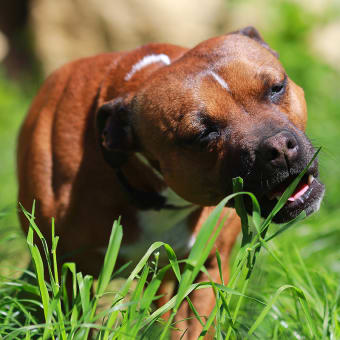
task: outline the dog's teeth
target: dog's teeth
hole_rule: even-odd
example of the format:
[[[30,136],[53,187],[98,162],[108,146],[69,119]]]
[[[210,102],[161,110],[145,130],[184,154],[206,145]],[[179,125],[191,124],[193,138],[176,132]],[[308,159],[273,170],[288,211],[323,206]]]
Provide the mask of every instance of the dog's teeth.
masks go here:
[[[309,175],[308,178],[308,185],[309,185],[313,182],[314,178],[313,175]]]

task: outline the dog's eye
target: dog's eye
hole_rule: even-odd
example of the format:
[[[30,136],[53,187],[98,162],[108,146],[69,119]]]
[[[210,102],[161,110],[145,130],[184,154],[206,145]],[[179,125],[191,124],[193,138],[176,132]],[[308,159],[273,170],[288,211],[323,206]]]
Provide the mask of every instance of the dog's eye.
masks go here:
[[[274,104],[278,104],[281,98],[285,92],[286,88],[287,81],[287,77],[285,77],[283,81],[280,83],[275,84],[269,88],[269,95],[270,101],[274,103]]]
[[[177,135],[177,143],[181,146],[192,148],[199,150],[203,150],[209,146],[220,137],[220,127],[215,121],[211,120],[205,112],[194,113],[194,118],[191,128],[188,128],[185,134],[182,135],[180,134]]]
[[[278,94],[282,92],[284,88],[284,84],[280,84],[278,85],[274,85],[271,89],[271,93],[274,94]]]
[[[208,146],[208,144],[214,141],[219,137],[219,133],[218,131],[214,131],[208,130],[199,136],[198,141],[201,148],[204,148]]]
[[[220,135],[220,130],[217,123],[209,118],[208,115],[204,114],[206,115],[201,115],[200,119],[202,124],[204,128],[197,138],[197,145],[202,149],[206,148],[209,144],[217,140]]]
[[[201,133],[190,136],[184,137],[180,137],[177,141],[177,143],[181,146],[193,148],[201,150],[205,149],[206,147],[212,143],[217,140],[220,135],[220,133],[216,130],[207,129],[201,132]]]

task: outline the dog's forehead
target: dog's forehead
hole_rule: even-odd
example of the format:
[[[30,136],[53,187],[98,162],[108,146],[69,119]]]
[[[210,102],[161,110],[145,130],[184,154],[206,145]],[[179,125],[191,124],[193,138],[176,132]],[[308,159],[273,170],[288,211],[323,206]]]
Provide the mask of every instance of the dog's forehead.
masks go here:
[[[183,57],[183,61],[187,62],[187,59],[200,60],[206,63],[211,67],[217,68],[223,65],[228,65],[236,60],[241,61],[239,60],[251,61],[259,65],[262,64],[279,64],[278,59],[266,48],[257,41],[248,37],[238,34],[230,34],[210,39],[199,44],[187,52]]]
[[[157,75],[151,81],[144,84],[138,96],[140,108],[158,107],[160,112],[167,112],[167,117],[177,116],[177,111],[182,115],[192,117],[192,112],[203,111],[210,115],[214,115],[224,110],[218,108],[228,105],[232,107],[238,104],[246,104],[241,101],[253,102],[254,93],[258,96],[265,91],[265,87],[269,84],[275,84],[283,81],[285,74],[284,70],[280,62],[269,50],[253,39],[237,34],[232,34],[210,39],[189,50],[181,57],[165,67],[160,68]],[[173,109],[169,112],[168,106]]]
[[[173,73],[170,66],[169,71],[173,77],[179,77],[178,80],[183,81],[190,87],[195,88],[204,80],[210,80],[218,83],[225,89],[229,89],[228,81],[238,81],[242,79],[246,80],[257,78],[264,82],[279,82],[283,78],[284,70],[280,62],[271,52],[256,41],[250,38],[237,34],[230,34],[224,36],[210,39],[198,45],[189,51],[173,65],[176,72]],[[245,81],[244,84],[252,85],[250,81]]]

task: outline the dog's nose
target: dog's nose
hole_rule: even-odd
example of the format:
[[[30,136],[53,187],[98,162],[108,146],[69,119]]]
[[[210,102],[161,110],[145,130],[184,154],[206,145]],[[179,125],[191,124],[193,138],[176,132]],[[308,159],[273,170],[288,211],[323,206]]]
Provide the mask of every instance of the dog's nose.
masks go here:
[[[298,157],[299,147],[298,142],[294,134],[286,130],[284,130],[270,137],[264,139],[260,144],[258,150],[261,161],[265,166],[275,168],[289,168]]]

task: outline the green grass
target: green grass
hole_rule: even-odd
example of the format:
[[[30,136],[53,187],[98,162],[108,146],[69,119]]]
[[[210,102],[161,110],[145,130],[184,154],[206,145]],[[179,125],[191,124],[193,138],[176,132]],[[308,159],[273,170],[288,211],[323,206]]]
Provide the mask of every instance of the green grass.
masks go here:
[[[30,213],[23,210],[30,224],[27,241],[34,266],[33,272],[26,272],[28,280],[23,278],[2,283],[0,290],[0,336],[5,339],[87,339],[91,337],[98,339],[167,339],[170,331],[175,326],[174,318],[182,302],[186,299],[203,327],[200,339],[213,327],[216,339],[287,338],[297,337],[312,339],[337,339],[340,335],[339,315],[340,309],[340,291],[337,281],[321,274],[322,284],[317,286],[296,247],[288,260],[297,259],[296,265],[288,264],[271,245],[273,239],[285,232],[305,216],[304,211],[293,221],[272,230],[271,220],[283,206],[305,173],[301,173],[285,192],[269,216],[263,220],[260,216],[260,207],[254,195],[242,192],[243,181],[239,178],[234,179],[234,194],[227,197],[217,206],[204,223],[187,259],[178,261],[174,252],[168,244],[157,242],[152,245],[127,278],[121,288],[116,291],[107,291],[110,280],[115,274],[115,265],[123,235],[120,220],[114,222],[104,263],[95,288],[93,277],[77,272],[75,263],[63,263],[62,271],[58,274],[57,255],[58,236],[54,235],[54,225],[52,221],[52,248],[48,249],[47,243],[34,221],[35,205]],[[210,281],[199,283],[193,283],[200,271],[206,271],[204,264],[224,223],[218,221],[224,206],[233,197],[236,201],[236,209],[242,220],[242,245],[237,251],[229,282],[222,284]],[[267,299],[247,289],[261,248],[265,249],[275,261],[277,268],[272,270],[285,275],[286,281]],[[194,289],[214,289],[216,300],[215,307],[207,318],[198,315],[188,296]],[[152,302],[158,298],[157,291],[165,274],[170,270],[174,272],[179,284],[177,293],[168,303],[156,310],[152,310]],[[151,263],[150,259],[160,247],[164,247],[168,255],[169,264],[163,267],[157,267],[157,260]],[[249,195],[253,203],[253,214],[249,218],[244,207],[242,195]],[[105,294],[110,296],[110,307],[102,311],[98,309],[100,300]],[[71,275],[72,296],[68,296],[66,287],[67,275]],[[42,244],[43,254],[34,242],[34,233]],[[166,323],[161,317],[166,311],[171,311],[170,317]],[[268,330],[263,325],[268,318],[273,318]],[[252,320],[243,316],[255,311],[256,315]],[[182,271],[179,264],[184,261],[185,265]],[[218,250],[216,256],[221,269]],[[133,280],[137,281],[132,291]]]
[[[11,276],[20,275],[13,270],[13,266],[18,266],[25,267],[28,261],[26,248],[24,244],[23,236],[18,226],[18,222],[16,214],[16,170],[15,161],[16,137],[22,120],[29,105],[33,92],[29,94],[16,84],[7,80],[0,66],[0,153],[1,157],[0,162],[0,185],[1,190],[0,197],[0,260],[1,258],[0,271],[1,274],[11,274]],[[26,260],[22,261],[24,256]]]

